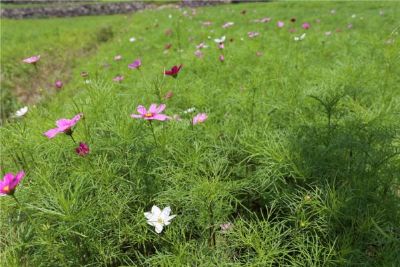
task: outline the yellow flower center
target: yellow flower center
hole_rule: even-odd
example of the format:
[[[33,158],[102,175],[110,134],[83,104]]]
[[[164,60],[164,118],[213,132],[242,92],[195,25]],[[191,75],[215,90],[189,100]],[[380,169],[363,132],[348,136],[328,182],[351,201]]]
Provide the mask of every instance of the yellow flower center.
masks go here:
[[[5,193],[9,193],[10,189],[8,185],[6,185],[3,189],[3,190]]]
[[[163,224],[164,224],[164,221],[160,216],[157,220],[158,223]]]
[[[146,117],[148,118],[153,116],[153,113],[147,113],[143,116]]]

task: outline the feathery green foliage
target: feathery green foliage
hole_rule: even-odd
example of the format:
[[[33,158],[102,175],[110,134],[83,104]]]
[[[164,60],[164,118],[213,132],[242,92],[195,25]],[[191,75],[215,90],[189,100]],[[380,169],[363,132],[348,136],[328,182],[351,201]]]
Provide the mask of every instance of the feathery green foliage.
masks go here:
[[[400,11],[395,3],[322,3],[314,2],[229,5],[198,9],[193,16],[190,10],[149,10],[126,17],[108,17],[124,21],[122,31],[119,23],[109,23],[114,35],[98,47],[97,53],[77,63],[65,88],[50,100],[31,108],[26,117],[8,123],[1,128],[2,171],[26,170],[27,176],[16,191],[21,207],[9,197],[1,197],[0,232],[1,265],[8,266],[397,266],[400,262],[400,184],[399,133],[400,125],[399,48],[396,16]],[[76,146],[65,134],[49,140],[42,133],[54,126],[54,121],[63,117],[69,118],[82,111],[84,116],[75,129],[74,139],[88,143],[92,152],[84,158],[73,153]],[[183,121],[153,122],[155,142],[148,122],[130,118],[137,105],[166,102],[166,115],[180,114]],[[147,223],[143,214],[155,204],[161,207],[170,206],[176,216],[159,236]],[[206,112],[209,117],[203,124],[190,126],[191,115],[182,111],[195,106],[197,112]],[[225,63],[218,62],[219,51],[212,39],[226,34]],[[184,65],[176,79],[161,76],[163,69],[180,63]],[[202,60],[194,56],[195,45],[203,41],[209,45]],[[302,34],[301,23],[307,21],[312,23],[304,41],[294,42],[293,37]],[[141,57],[143,64],[140,70],[129,70],[126,65]],[[269,15],[273,20],[267,24],[251,22]],[[122,83],[111,82],[117,73],[126,76]],[[232,230],[221,231],[220,224],[232,222]],[[258,31],[261,35],[251,40],[247,37],[248,31]],[[220,26],[228,20],[236,24],[226,30]],[[171,89],[175,95],[167,101],[162,97]],[[89,72],[88,83],[78,74],[82,71]],[[283,30],[275,27],[278,20],[286,21]],[[200,22],[212,20],[214,26],[204,27]],[[122,61],[112,61],[116,54],[123,55]],[[296,27],[297,33],[288,33],[288,27]],[[166,43],[172,43],[172,48],[164,53]],[[43,51],[42,62],[51,61]],[[172,29],[172,35],[164,35],[165,29]],[[291,25],[290,17],[296,17],[297,21]],[[257,51],[264,52],[261,57],[256,56]],[[128,42],[133,35],[137,42]]]

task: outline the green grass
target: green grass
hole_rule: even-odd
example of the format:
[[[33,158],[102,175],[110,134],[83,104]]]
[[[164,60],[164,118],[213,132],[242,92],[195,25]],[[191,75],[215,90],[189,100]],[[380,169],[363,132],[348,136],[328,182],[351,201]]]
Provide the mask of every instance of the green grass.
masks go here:
[[[16,20],[2,19],[1,24],[1,40],[2,48],[0,54],[2,72],[1,73],[1,121],[5,120],[15,110],[22,104],[18,102],[34,103],[45,97],[54,93],[54,81],[59,79],[65,82],[71,78],[71,70],[81,62],[85,62],[87,56],[93,54],[101,44],[112,38],[115,33],[124,31],[121,26],[126,22],[126,16],[99,16],[97,17],[81,17],[72,19],[64,18],[60,19]],[[32,66],[22,63],[23,59],[39,53],[44,60],[40,61],[38,73]]]
[[[113,38],[99,45],[97,50],[71,67],[71,78],[58,95],[31,108],[26,117],[8,122],[1,128],[1,172],[24,170],[28,173],[16,191],[20,206],[10,197],[1,197],[0,230],[1,266],[14,266],[398,266],[400,262],[400,194],[399,121],[400,107],[398,72],[400,74],[397,16],[400,7],[394,3],[358,3],[284,3],[232,5],[197,9],[197,16],[187,17],[178,10],[147,11],[135,14],[121,24],[111,22],[121,17],[108,17],[114,33]],[[74,130],[74,139],[88,143],[92,152],[84,158],[74,153],[76,145],[64,134],[49,140],[42,135],[60,118],[70,118],[81,111],[85,115]],[[147,122],[130,118],[139,104],[161,103],[167,104],[166,115],[181,114],[182,121],[153,122],[155,140]],[[176,216],[159,236],[146,222],[143,212],[149,211],[152,205],[170,206]],[[195,106],[197,112],[206,112],[209,117],[203,124],[189,126],[190,116],[182,111]],[[209,37],[215,38],[227,35],[224,64],[217,60],[221,52]],[[176,79],[162,76],[163,69],[181,63],[185,66]],[[209,45],[202,60],[194,56],[195,46],[204,40]],[[304,32],[300,24],[305,21],[312,23],[304,40],[296,43],[292,38]],[[127,69],[127,64],[140,57],[143,63],[140,71]],[[268,25],[250,22],[266,16],[274,18]],[[288,33],[291,17],[297,17],[296,33]],[[231,222],[234,227],[227,233],[221,232],[219,224]],[[120,73],[126,77],[122,83],[116,84],[111,79]],[[84,83],[80,71],[89,71],[89,84]],[[261,35],[251,40],[247,37],[248,31],[258,31]],[[175,94],[170,100],[160,99],[169,89]],[[234,21],[235,25],[227,30],[220,27],[226,21]],[[33,26],[44,21],[31,21],[32,34],[42,28]],[[285,20],[286,26],[283,30],[276,27],[277,20]],[[201,27],[201,21],[214,21],[213,27]],[[43,50],[52,45],[37,38]],[[164,54],[164,45],[172,42],[172,49]],[[123,55],[122,61],[112,61],[116,54]],[[65,19],[66,23],[79,23],[77,19]],[[50,58],[42,57],[40,64],[47,64]],[[163,34],[169,27],[172,31],[171,37]],[[26,55],[20,50],[16,57],[21,59]],[[128,41],[132,35],[138,39],[133,43]],[[34,75],[32,67],[26,76]],[[257,51],[264,52],[261,57],[256,56]],[[329,13],[335,7],[336,15]]]

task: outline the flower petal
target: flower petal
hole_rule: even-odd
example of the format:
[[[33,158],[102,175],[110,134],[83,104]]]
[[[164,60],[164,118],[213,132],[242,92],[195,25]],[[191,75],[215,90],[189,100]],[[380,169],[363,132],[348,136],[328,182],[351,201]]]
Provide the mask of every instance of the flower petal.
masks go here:
[[[159,217],[161,213],[161,212],[160,208],[155,205],[153,205],[151,211],[151,212],[155,217]]]
[[[6,173],[3,178],[3,181],[1,181],[5,184],[9,184],[14,178],[14,175],[11,173]]]
[[[170,117],[164,114],[158,114],[154,115],[152,119],[157,120],[164,121],[169,119]]]
[[[155,229],[156,233],[161,233],[163,229],[163,225],[158,223],[156,224],[155,225]]]
[[[149,113],[158,113],[156,112],[157,110],[157,104],[151,104],[149,110],[148,109]]]
[[[156,109],[155,113],[161,113],[166,107],[166,105],[164,104],[160,104]]]
[[[137,108],[137,112],[143,115],[147,113],[147,111],[145,107],[141,105],[140,104]]]
[[[55,137],[57,134],[61,132],[59,129],[60,128],[53,128],[55,129],[51,129],[44,133],[44,135],[50,139]]]
[[[154,215],[150,212],[144,212],[144,216],[149,220],[154,216],[151,215]]]
[[[60,119],[56,121],[56,125],[60,128],[63,127],[69,127],[71,123],[71,120],[63,118],[64,119]]]
[[[167,216],[169,216],[171,212],[171,208],[168,206],[164,208],[161,213],[162,218],[165,219],[169,217]]]

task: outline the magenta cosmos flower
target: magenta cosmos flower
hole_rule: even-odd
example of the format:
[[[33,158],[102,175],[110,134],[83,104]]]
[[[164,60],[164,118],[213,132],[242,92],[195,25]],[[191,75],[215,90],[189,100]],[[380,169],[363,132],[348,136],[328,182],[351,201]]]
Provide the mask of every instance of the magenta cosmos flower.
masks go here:
[[[36,55],[38,56],[34,56],[24,59],[23,62],[29,64],[36,64],[40,59],[40,55]]]
[[[25,175],[24,171],[21,171],[14,176],[12,173],[8,173],[4,175],[3,180],[0,181],[0,196],[11,195],[13,195],[15,191],[16,186],[17,186]]]
[[[61,89],[63,86],[63,84],[61,80],[57,80],[55,83],[55,87],[58,89]]]
[[[113,80],[113,81],[118,82],[120,82],[124,80],[124,76],[120,75],[118,75],[114,77]]]
[[[312,26],[308,23],[306,22],[302,24],[302,28],[307,30]]]
[[[82,118],[83,114],[81,113],[79,114],[78,114],[71,119],[67,119],[63,118],[56,121],[56,128],[51,129],[44,133],[44,135],[50,139],[55,137],[57,134],[61,133],[65,133],[70,135],[72,134],[72,130],[71,128]]]
[[[90,151],[89,147],[86,143],[80,142],[78,147],[75,149],[76,153],[80,156],[84,156],[88,154]]]
[[[194,117],[192,122],[193,124],[193,125],[204,122],[206,120],[207,120],[208,117],[206,113],[201,113],[199,114],[198,114]]]
[[[174,65],[170,70],[165,70],[164,73],[166,75],[172,76],[172,77],[176,78],[182,67],[182,64],[178,66]]]
[[[133,69],[139,69],[141,67],[142,63],[140,59],[136,59],[134,62],[128,65],[128,68]]]
[[[147,120],[157,120],[164,121],[170,118],[166,115],[160,113],[165,109],[166,105],[164,104],[160,104],[162,105],[157,106],[157,104],[151,104],[148,110],[144,107],[145,106],[139,105],[137,108],[137,112],[140,114],[131,114],[132,119],[133,118],[141,118]]]

